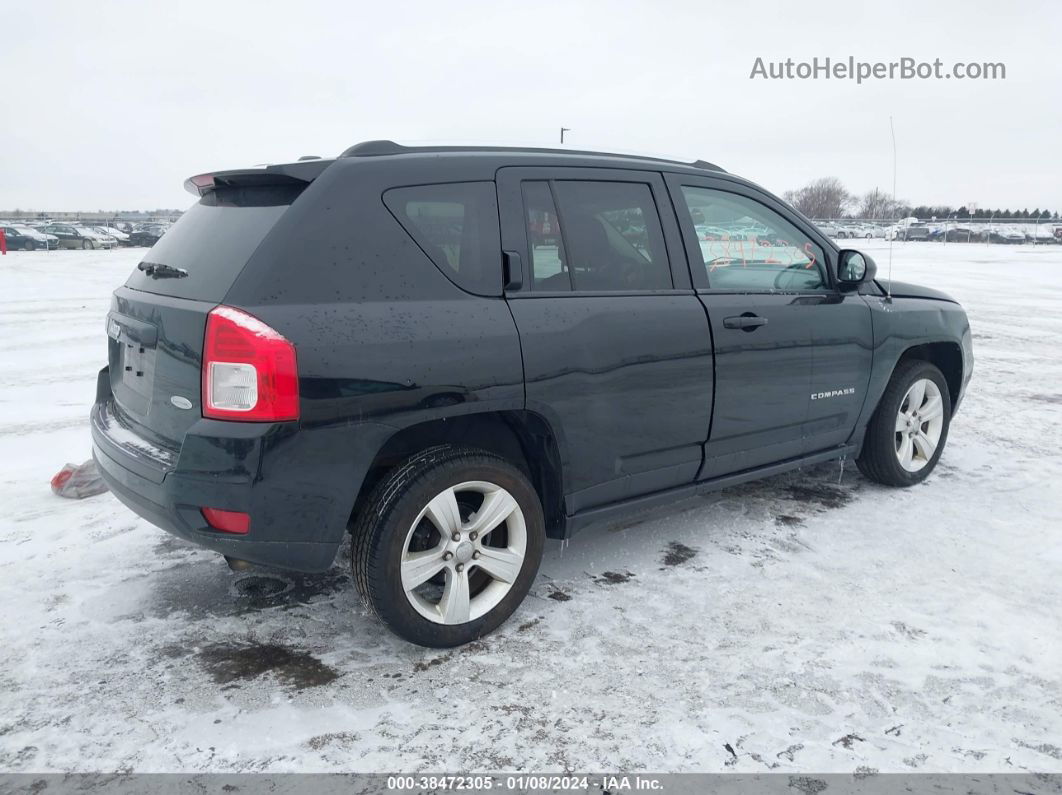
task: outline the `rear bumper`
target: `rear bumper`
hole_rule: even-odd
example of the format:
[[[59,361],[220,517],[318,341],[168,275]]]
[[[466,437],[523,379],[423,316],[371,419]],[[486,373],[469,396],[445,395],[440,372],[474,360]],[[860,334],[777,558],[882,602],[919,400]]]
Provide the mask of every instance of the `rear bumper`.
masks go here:
[[[124,467],[94,442],[93,456],[102,477],[114,495],[135,513],[163,530],[196,544],[228,556],[278,568],[310,572],[326,571],[333,563],[340,542],[329,543],[294,541],[264,541],[245,536],[230,535],[213,530],[208,526],[198,507],[188,502],[215,502],[193,486],[190,494],[187,487],[192,484],[180,483],[179,476],[169,476],[166,484],[155,484]],[[234,497],[231,487],[224,496],[226,502]],[[293,515],[286,520],[297,522],[299,517]]]
[[[106,367],[101,373],[97,401],[91,413],[93,456],[101,475],[115,496],[135,513],[169,533],[225,555],[263,565],[314,573],[330,568],[343,539],[357,493],[378,444],[395,429],[370,423],[341,429],[304,429],[296,423],[243,423],[200,419],[187,434],[180,450],[166,455],[151,453],[151,445],[137,439],[131,429],[116,424]],[[211,529],[200,511],[203,506],[250,514],[250,531],[245,535],[234,535]]]

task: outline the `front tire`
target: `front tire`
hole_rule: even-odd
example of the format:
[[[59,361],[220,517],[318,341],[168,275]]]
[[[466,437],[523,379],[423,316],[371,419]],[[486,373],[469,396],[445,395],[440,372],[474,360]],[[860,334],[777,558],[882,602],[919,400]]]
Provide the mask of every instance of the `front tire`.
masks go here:
[[[868,426],[857,465],[864,476],[881,484],[897,487],[907,487],[923,481],[936,466],[946,443],[951,417],[951,399],[946,379],[936,365],[920,360],[907,360],[898,365]]]
[[[29,240],[25,242],[23,247],[25,251],[32,251],[36,250],[37,246],[35,241]]]
[[[352,568],[357,589],[374,612],[394,633],[415,644],[431,647],[454,647],[474,640],[500,626],[521,605],[539,568],[545,540],[544,519],[538,496],[525,474],[506,460],[482,450],[441,445],[424,451],[396,467],[376,486],[360,510],[352,530]]]
[[[82,249],[89,250],[94,248],[92,242],[88,240],[84,240],[82,243]]]

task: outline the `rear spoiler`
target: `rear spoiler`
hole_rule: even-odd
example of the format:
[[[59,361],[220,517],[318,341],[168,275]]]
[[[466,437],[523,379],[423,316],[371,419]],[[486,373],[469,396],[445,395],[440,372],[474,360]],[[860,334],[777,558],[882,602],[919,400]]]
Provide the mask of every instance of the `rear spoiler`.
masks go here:
[[[193,176],[184,181],[184,188],[193,195],[202,196],[218,188],[231,187],[250,187],[296,185],[307,185],[323,172],[334,161],[317,159],[294,163],[265,166],[245,169],[211,172]]]

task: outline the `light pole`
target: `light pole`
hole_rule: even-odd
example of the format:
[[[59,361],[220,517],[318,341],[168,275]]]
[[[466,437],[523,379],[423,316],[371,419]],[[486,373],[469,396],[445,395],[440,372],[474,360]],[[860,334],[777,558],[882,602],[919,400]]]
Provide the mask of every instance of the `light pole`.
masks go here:
[[[560,143],[563,144],[564,142],[564,137],[566,132],[570,132],[571,130],[570,128],[560,127]]]

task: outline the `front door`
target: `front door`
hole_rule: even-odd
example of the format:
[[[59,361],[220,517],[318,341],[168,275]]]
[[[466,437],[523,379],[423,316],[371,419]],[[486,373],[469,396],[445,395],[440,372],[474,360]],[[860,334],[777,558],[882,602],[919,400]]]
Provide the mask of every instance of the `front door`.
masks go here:
[[[705,313],[691,286],[674,213],[668,209],[666,189],[658,172],[567,168],[505,168],[497,176],[503,243],[511,267],[523,272],[521,288],[507,290],[508,302],[520,333],[525,373],[527,409],[544,415],[558,434],[565,474],[566,510],[571,514],[590,507],[693,482],[702,464],[702,447],[708,433],[713,381],[710,333]]]
[[[783,215],[784,209],[770,197],[742,184],[722,179],[669,175],[668,181],[688,251],[693,280],[710,318],[716,353],[716,396],[710,437],[705,445],[705,463],[699,477],[706,479],[786,460],[842,444],[851,433],[865,392],[871,346],[869,311],[858,295],[840,293],[834,285],[828,256],[833,253],[818,233]],[[819,392],[831,394],[818,400]]]

